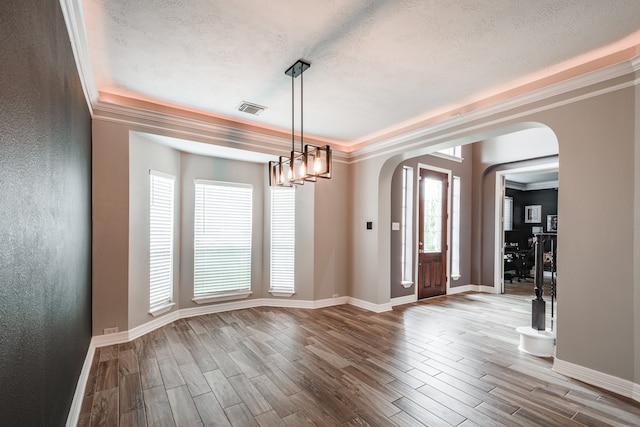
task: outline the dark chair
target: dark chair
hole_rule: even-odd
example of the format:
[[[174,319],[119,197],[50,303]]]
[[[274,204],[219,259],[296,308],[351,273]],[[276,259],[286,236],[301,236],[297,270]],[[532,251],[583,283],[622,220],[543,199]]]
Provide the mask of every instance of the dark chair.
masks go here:
[[[514,251],[507,251],[506,249],[504,256],[504,280],[509,280],[512,284],[515,276],[520,281],[519,274],[519,264],[518,253]]]
[[[531,247],[529,250],[521,252],[518,259],[519,263],[518,274],[519,281],[522,279],[526,279],[530,278],[533,279],[533,276],[531,276],[531,271],[535,266],[535,248]]]

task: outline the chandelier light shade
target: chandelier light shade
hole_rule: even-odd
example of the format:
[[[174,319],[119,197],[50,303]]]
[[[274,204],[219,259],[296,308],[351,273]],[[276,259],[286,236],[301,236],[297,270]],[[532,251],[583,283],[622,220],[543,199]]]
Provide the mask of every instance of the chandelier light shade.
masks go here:
[[[291,76],[292,86],[292,112],[291,151],[288,157],[280,156],[278,161],[269,161],[269,182],[271,186],[278,186],[289,187],[293,185],[302,185],[306,182],[316,182],[318,178],[331,179],[332,155],[330,146],[326,145],[322,147],[310,144],[304,144],[304,122],[303,105],[304,95],[303,72],[311,66],[303,60],[299,60],[286,70],[285,74]],[[299,150],[295,150],[295,98],[294,83],[297,76],[301,76],[300,83],[300,143]]]
[[[311,170],[309,171],[309,175],[313,177],[314,182],[316,177],[331,179],[331,175],[332,153],[329,144],[322,147],[306,144],[304,152],[306,163]]]

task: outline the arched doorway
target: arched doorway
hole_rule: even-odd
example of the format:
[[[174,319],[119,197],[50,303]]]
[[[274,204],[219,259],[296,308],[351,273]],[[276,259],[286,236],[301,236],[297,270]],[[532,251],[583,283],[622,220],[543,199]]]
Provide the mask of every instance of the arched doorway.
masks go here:
[[[495,249],[502,246],[502,226],[495,218],[501,214],[500,206],[494,202],[500,189],[496,187],[497,173],[502,168],[508,169],[520,165],[528,165],[555,160],[557,168],[558,145],[556,135],[548,128],[537,124],[526,129],[506,128],[496,131],[497,135],[465,145],[463,150],[465,154],[456,162],[447,164],[435,151],[445,144],[413,152],[409,152],[388,161],[385,167],[393,162],[395,166],[390,178],[390,215],[391,231],[389,235],[390,249],[390,294],[392,305],[418,299],[417,284],[419,265],[418,204],[419,200],[417,179],[418,165],[431,165],[440,169],[448,168],[452,175],[462,179],[460,184],[461,210],[458,214],[461,218],[459,247],[451,247],[446,262],[453,264],[455,251],[460,251],[456,259],[461,265],[455,278],[450,267],[447,272],[447,294],[472,290],[498,293],[502,291],[502,256]],[[407,220],[401,206],[406,197],[406,188],[399,179],[405,168],[414,169],[412,191],[413,218]],[[411,252],[413,277],[407,280],[406,257],[401,255],[405,249],[403,242],[412,242]],[[408,226],[412,231],[407,240],[403,235]],[[451,221],[447,231],[449,238],[453,235]],[[381,183],[385,171],[384,167],[381,172]]]

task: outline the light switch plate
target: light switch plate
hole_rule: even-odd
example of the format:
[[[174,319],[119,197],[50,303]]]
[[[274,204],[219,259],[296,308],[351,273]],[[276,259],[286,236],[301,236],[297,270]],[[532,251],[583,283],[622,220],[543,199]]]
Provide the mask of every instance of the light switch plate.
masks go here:
[[[392,222],[392,230],[395,231],[399,231],[400,229],[400,223],[398,222]]]

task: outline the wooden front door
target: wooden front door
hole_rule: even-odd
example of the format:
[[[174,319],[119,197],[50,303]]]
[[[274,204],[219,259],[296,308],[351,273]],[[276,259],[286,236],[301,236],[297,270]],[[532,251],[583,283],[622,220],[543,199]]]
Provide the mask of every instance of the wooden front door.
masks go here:
[[[419,198],[420,202],[419,211],[418,299],[446,294],[446,265],[447,243],[448,179],[448,174],[421,168],[420,175]]]

